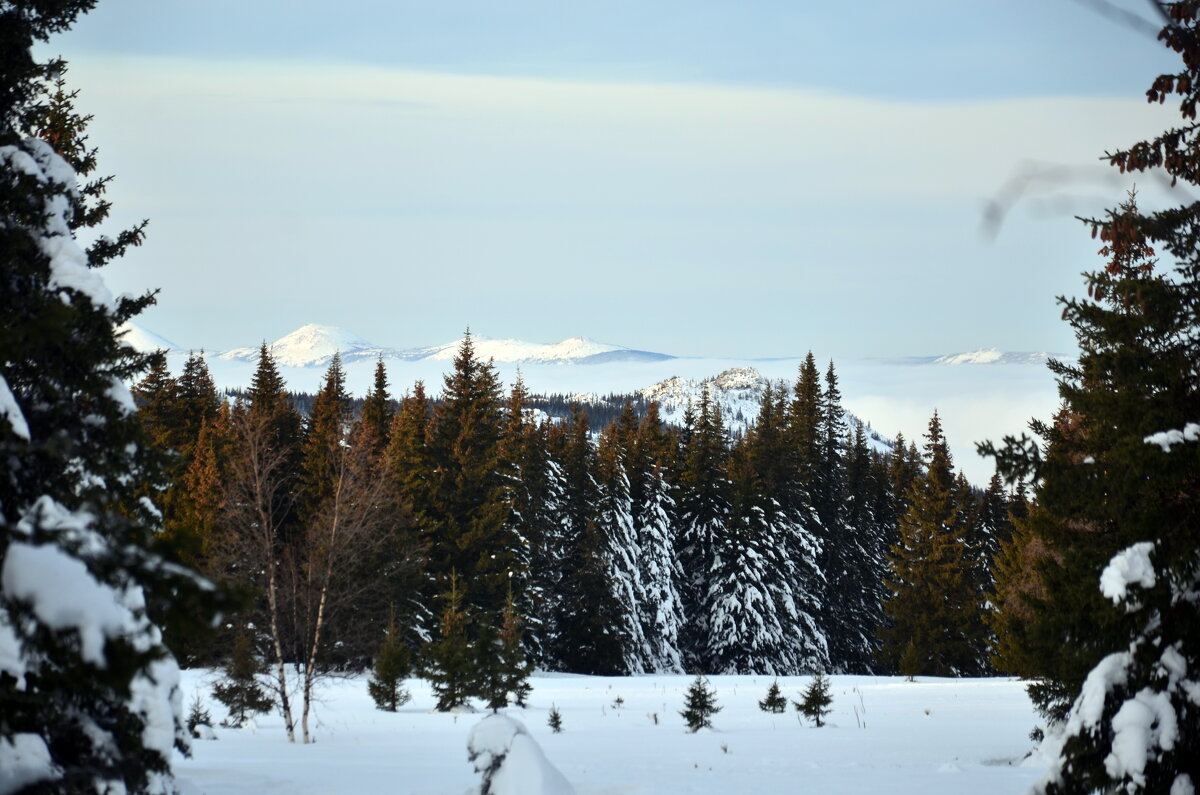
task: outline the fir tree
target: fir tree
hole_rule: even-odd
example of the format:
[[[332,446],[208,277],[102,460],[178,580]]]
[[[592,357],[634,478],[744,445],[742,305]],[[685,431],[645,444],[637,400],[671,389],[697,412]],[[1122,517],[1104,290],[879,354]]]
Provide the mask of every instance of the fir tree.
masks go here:
[[[832,711],[831,707],[832,699],[830,683],[822,671],[818,671],[803,694],[801,702],[793,702],[797,711],[814,721],[818,728],[824,725],[823,717]]]
[[[771,713],[780,714],[785,711],[787,704],[787,699],[782,694],[777,680],[774,680],[767,693],[764,699],[758,702],[758,706],[762,711]]]
[[[548,715],[548,725],[551,729],[553,733],[561,733],[563,729],[562,722],[562,717],[560,712],[554,704]]]
[[[706,677],[698,673],[685,694],[685,708],[679,714],[684,718],[689,730],[693,733],[697,732],[702,728],[712,728],[712,716],[721,710],[716,701],[716,692],[711,686]]]
[[[250,636],[243,632],[236,637],[230,657],[223,666],[222,679],[213,688],[213,696],[227,708],[230,716],[222,723],[229,728],[245,727],[254,715],[270,710],[274,703],[259,682],[259,677],[266,672],[265,662],[254,653]]]

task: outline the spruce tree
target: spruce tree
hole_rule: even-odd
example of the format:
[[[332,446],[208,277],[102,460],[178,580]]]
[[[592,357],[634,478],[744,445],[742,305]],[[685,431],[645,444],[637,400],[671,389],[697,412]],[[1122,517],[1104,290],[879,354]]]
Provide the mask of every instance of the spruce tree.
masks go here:
[[[762,711],[771,713],[780,714],[785,711],[787,704],[787,699],[782,694],[777,680],[774,680],[767,693],[764,699],[758,702],[758,706]]]
[[[560,670],[597,675],[615,675],[623,672],[625,656],[619,616],[620,610],[608,580],[609,564],[605,554],[605,541],[597,525],[595,511],[599,490],[595,477],[595,452],[590,441],[590,427],[586,412],[574,405],[570,422],[555,428],[552,447],[561,467],[562,483],[562,553],[558,562],[556,612],[552,620],[551,663]]]
[[[1199,210],[1194,204],[1145,214],[1133,197],[1090,224],[1107,260],[1103,269],[1085,274],[1088,298],[1060,299],[1081,351],[1077,364],[1051,361],[1064,407],[1052,423],[1032,423],[1044,442],[1040,450],[1014,440],[997,457],[1009,477],[1035,475],[1034,503],[1002,553],[998,590],[1012,600],[1001,604],[1000,649],[1041,680],[1029,691],[1043,712],[1066,719],[1062,751],[1035,791],[1050,793],[1131,792],[1189,792],[1200,779],[1200,710],[1195,697],[1200,656],[1200,576],[1195,562],[1200,558],[1200,423],[1200,388],[1195,365],[1200,356],[1195,308],[1200,302],[1200,251],[1195,232]],[[1167,5],[1171,19],[1159,38],[1184,58],[1181,72],[1158,77],[1148,94],[1152,102],[1181,94],[1185,126],[1110,155],[1110,161],[1124,171],[1163,167],[1175,178],[1195,186],[1200,140],[1193,121],[1200,92],[1200,3],[1191,0]],[[1010,577],[1029,559],[1034,581],[1027,587]],[[1159,266],[1155,242],[1169,255],[1172,272]]]
[[[640,424],[635,438],[633,455],[641,474],[641,491],[634,518],[638,547],[642,553],[638,562],[646,600],[638,606],[643,636],[647,642],[646,671],[681,674],[683,666],[679,645],[679,635],[683,622],[680,588],[682,573],[676,551],[674,514],[675,506],[666,477],[673,450],[663,430],[656,403],[651,403]]]
[[[144,607],[164,593],[203,621],[212,618],[212,598],[186,570],[166,565],[147,549],[160,524],[157,512],[139,493],[140,484],[158,482],[163,475],[141,429],[127,384],[137,379],[157,357],[141,355],[120,341],[116,329],[152,302],[152,295],[114,297],[95,270],[141,240],[141,227],[100,238],[104,243],[83,250],[73,231],[98,222],[76,180],[91,169],[78,127],[52,143],[24,135],[54,129],[53,121],[41,129],[49,103],[38,97],[42,80],[62,71],[61,62],[37,63],[30,48],[69,27],[90,2],[13,2],[0,9],[0,289],[0,458],[6,462],[0,484],[0,552],[6,583],[0,598],[0,635],[8,652],[0,669],[0,745],[47,764],[30,766],[23,785],[41,792],[75,792],[98,789],[144,792],[171,792],[170,758],[175,748],[187,748],[176,665]],[[77,599],[76,619],[48,619],[43,609],[48,587]]]
[[[883,660],[909,677],[918,674],[945,676],[974,674],[983,652],[983,639],[978,621],[981,608],[971,575],[971,563],[965,541],[961,512],[954,495],[954,475],[948,445],[943,435],[939,417],[935,411],[926,434],[927,471],[910,488],[908,508],[900,523],[900,541],[891,551],[887,584],[891,596],[883,608],[890,624],[881,631]]]
[[[463,339],[454,361],[454,370],[444,377],[444,386],[428,432],[429,486],[427,512],[431,573],[436,578],[443,578],[453,569],[469,582],[468,604],[474,609],[487,614],[492,622],[497,624],[511,573],[519,568],[522,552],[509,520],[510,501],[508,493],[511,483],[503,465],[500,443],[503,426],[503,412],[498,377],[491,363],[478,360],[469,331]]]
[[[832,711],[831,707],[832,699],[830,682],[822,671],[818,671],[804,692],[801,701],[793,702],[796,710],[815,722],[816,727],[824,726],[824,716]]]
[[[448,576],[448,589],[443,596],[444,607],[441,613],[437,637],[425,643],[422,652],[423,659],[422,676],[429,681],[437,701],[435,710],[448,711],[468,705],[471,696],[477,691],[477,661],[468,632],[472,621],[464,606],[464,593],[457,574],[453,569]]]
[[[532,663],[527,660],[523,642],[523,620],[517,608],[516,601],[510,588],[505,604],[500,631],[500,640],[498,656],[503,690],[507,699],[510,695],[517,707],[525,707],[532,688],[528,681],[534,667]]]
[[[787,616],[779,610],[780,602],[788,596],[779,557],[774,554],[776,542],[768,514],[768,507],[745,443],[735,445],[730,457],[731,504],[728,519],[718,527],[713,539],[712,565],[707,578],[709,593],[705,601],[709,608],[707,623],[709,638],[706,659],[714,672],[727,674],[784,673],[794,667]]]
[[[396,413],[388,389],[386,368],[382,359],[377,359],[373,383],[365,396],[359,420],[360,424],[370,431],[369,437],[375,453],[382,453],[388,441],[388,433]]]
[[[556,705],[553,705],[548,715],[548,725],[551,729],[553,733],[560,733],[563,731],[562,718],[560,711],[557,709]]]
[[[410,673],[411,665],[410,653],[401,636],[394,618],[389,623],[384,642],[378,650],[373,668],[372,675],[368,683],[368,692],[378,709],[393,712],[410,700],[411,695],[402,684]]]
[[[270,710],[274,702],[259,682],[259,677],[266,673],[266,663],[254,653],[251,636],[243,632],[236,637],[229,657],[223,665],[222,678],[213,688],[213,696],[227,708],[229,716],[222,724],[230,728],[243,728],[255,715]]]
[[[706,677],[698,673],[685,694],[685,702],[684,709],[679,713],[684,719],[690,732],[694,733],[703,728],[712,728],[712,716],[721,710],[716,701],[716,692],[711,686]]]
[[[706,386],[702,393],[699,411],[683,452],[683,469],[680,475],[677,497],[679,524],[676,540],[683,579],[680,591],[685,622],[680,637],[685,669],[697,670],[707,668],[712,608],[709,576],[715,562],[715,541],[723,532],[730,511],[726,432],[719,408],[712,403]]]

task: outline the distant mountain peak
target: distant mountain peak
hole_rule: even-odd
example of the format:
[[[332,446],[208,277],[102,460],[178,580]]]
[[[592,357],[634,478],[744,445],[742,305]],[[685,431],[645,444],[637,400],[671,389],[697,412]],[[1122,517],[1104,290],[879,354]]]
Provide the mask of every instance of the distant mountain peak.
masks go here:
[[[335,353],[340,353],[343,359],[348,360],[383,354],[384,350],[353,333],[340,327],[310,323],[304,325],[273,342],[268,346],[275,360],[282,365],[294,367],[322,366],[328,364]],[[256,359],[260,348],[248,347],[232,350],[220,355],[221,359]]]
[[[172,351],[180,349],[175,343],[155,333],[150,331],[131,321],[127,321],[116,328],[124,343],[141,353],[151,353],[158,350]]]
[[[1035,364],[1044,362],[1051,358],[1063,358],[1057,355],[1043,352],[1003,352],[995,348],[988,348],[941,356],[934,359],[933,364],[954,365],[1011,364]]]

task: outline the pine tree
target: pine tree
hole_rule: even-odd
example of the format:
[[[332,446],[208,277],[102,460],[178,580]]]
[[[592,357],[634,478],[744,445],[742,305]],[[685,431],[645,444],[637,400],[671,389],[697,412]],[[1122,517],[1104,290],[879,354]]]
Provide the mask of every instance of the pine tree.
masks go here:
[[[266,671],[266,663],[254,653],[251,637],[244,632],[236,637],[230,657],[223,666],[222,679],[213,688],[213,696],[227,708],[229,716],[222,724],[227,727],[234,728],[244,727],[257,714],[270,710],[274,703],[258,680]]]
[[[562,724],[562,717],[560,712],[554,704],[548,715],[548,725],[551,729],[553,733],[561,733],[563,729]]]
[[[774,680],[767,693],[764,699],[758,702],[758,706],[762,711],[771,713],[780,714],[785,711],[787,704],[787,699],[782,694],[777,680]]]
[[[76,115],[66,127],[45,117],[51,103],[38,96],[42,80],[62,71],[62,62],[37,63],[31,46],[68,27],[91,3],[66,1],[56,3],[8,2],[0,14],[0,216],[0,459],[6,462],[0,484],[0,556],[7,574],[0,602],[0,634],[8,651],[0,672],[0,743],[48,763],[23,782],[32,790],[67,793],[98,789],[144,792],[172,791],[169,766],[174,747],[187,748],[176,665],[143,605],[165,594],[203,620],[212,618],[212,598],[186,570],[167,566],[147,549],[159,523],[156,510],[137,493],[142,484],[161,481],[162,473],[137,422],[135,406],[126,384],[136,380],[157,357],[140,355],[120,341],[115,329],[154,301],[152,296],[113,297],[95,270],[141,240],[140,226],[83,250],[72,232],[100,221],[76,185],[93,168]],[[88,594],[75,620],[47,620],[39,610],[48,589]],[[52,144],[23,134],[61,134]],[[95,610],[109,610],[101,623]]]
[[[698,673],[685,694],[685,708],[679,714],[684,718],[689,730],[693,733],[697,732],[702,728],[712,728],[712,716],[723,709],[716,704],[716,692],[711,686],[706,677]]]
[[[824,726],[824,717],[832,711],[831,707],[832,699],[830,682],[822,671],[818,671],[803,694],[801,702],[793,702],[796,710],[815,722],[816,727]]]
[[[368,692],[378,709],[393,712],[410,700],[412,696],[402,684],[410,673],[411,663],[409,651],[403,640],[393,617],[389,624],[384,642],[378,650],[371,678],[368,682]]]

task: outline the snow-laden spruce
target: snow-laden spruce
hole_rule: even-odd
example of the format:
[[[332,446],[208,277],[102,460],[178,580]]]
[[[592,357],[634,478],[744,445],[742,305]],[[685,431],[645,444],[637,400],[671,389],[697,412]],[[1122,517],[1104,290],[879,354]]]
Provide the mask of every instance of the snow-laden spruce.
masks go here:
[[[147,358],[120,344],[114,329],[151,300],[113,296],[95,268],[138,236],[120,243],[104,238],[85,252],[73,234],[87,208],[71,164],[42,140],[19,138],[0,122],[0,317],[5,317],[4,350],[0,365],[0,460],[5,461],[0,498],[0,794],[33,787],[40,792],[174,792],[169,764],[174,748],[186,749],[178,669],[148,614],[146,592],[175,593],[181,605],[209,586],[145,551],[161,516],[140,489],[161,479],[152,458],[144,452],[127,382],[145,368]],[[69,23],[79,11],[68,3],[44,15],[8,20],[32,40]],[[79,143],[68,136],[60,140],[65,152],[78,154]],[[188,603],[198,618],[208,614],[202,599]],[[14,72],[4,73],[0,87],[11,91]]]
[[[1106,566],[1100,578],[1100,591],[1128,613],[1142,613],[1142,628],[1126,650],[1106,655],[1089,673],[1073,705],[1061,737],[1051,738],[1058,757],[1038,785],[1037,792],[1057,792],[1079,783],[1072,755],[1089,747],[1108,748],[1102,765],[1107,779],[1129,792],[1167,792],[1178,795],[1195,792],[1195,784],[1189,771],[1196,763],[1192,746],[1196,739],[1194,732],[1200,717],[1200,680],[1197,663],[1183,640],[1170,641],[1160,610],[1143,605],[1147,593],[1163,579],[1154,565],[1155,542],[1139,542],[1117,553]],[[1167,577],[1170,605],[1194,605],[1200,597],[1200,565],[1192,562],[1187,578]]]

